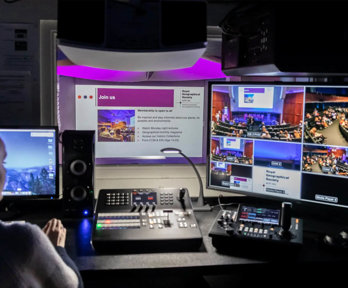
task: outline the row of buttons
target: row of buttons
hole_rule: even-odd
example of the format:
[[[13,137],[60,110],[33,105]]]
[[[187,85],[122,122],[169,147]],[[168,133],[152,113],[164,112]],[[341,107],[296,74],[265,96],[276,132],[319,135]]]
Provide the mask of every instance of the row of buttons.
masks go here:
[[[108,206],[112,206],[129,205],[129,193],[125,192],[120,192],[116,193],[116,192],[113,193],[109,192],[111,193],[106,193],[106,203],[104,203]]]
[[[173,205],[174,203],[174,196],[172,192],[161,192],[160,195],[160,204],[163,205]]]
[[[249,227],[243,227],[242,224],[239,228],[239,231],[242,232],[256,233],[263,234],[268,234],[268,230],[266,229],[257,228]]]
[[[98,215],[98,219],[107,219],[109,218],[114,219],[139,219],[140,217],[139,213],[99,213]]]

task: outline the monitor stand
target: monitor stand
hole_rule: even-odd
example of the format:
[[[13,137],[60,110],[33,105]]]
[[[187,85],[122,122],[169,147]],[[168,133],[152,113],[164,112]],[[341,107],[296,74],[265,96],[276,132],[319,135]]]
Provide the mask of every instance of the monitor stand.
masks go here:
[[[20,210],[14,205],[16,204],[9,202],[11,203],[1,203],[0,206],[0,220],[6,221],[14,219],[19,215],[20,215]]]

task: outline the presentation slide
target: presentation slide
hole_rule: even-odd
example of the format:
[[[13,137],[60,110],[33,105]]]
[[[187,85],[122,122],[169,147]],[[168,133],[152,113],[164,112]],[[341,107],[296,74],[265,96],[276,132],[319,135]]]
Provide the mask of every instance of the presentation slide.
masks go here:
[[[239,150],[240,148],[241,139],[239,138],[223,138],[223,146],[220,148],[227,149],[235,149]]]
[[[277,169],[265,167],[261,167],[253,166],[253,190],[254,192],[272,196],[286,197],[300,199],[301,183],[301,172],[293,170]]]
[[[236,176],[231,176],[230,179],[230,188],[232,189],[236,189],[238,190],[251,192],[252,190],[252,180],[253,179],[244,177]]]
[[[238,87],[239,108],[273,108],[274,87]]]
[[[151,159],[165,156],[159,151],[163,148],[172,147],[180,149],[189,157],[202,157],[204,88],[200,87],[129,86],[75,85],[76,130],[96,130],[96,158],[137,158],[141,157]],[[178,154],[166,154],[166,157],[178,157]]]

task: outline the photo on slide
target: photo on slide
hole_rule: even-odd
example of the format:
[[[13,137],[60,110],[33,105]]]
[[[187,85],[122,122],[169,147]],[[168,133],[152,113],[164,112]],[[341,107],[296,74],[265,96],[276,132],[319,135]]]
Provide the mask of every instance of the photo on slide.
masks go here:
[[[135,110],[98,110],[98,142],[135,142]]]

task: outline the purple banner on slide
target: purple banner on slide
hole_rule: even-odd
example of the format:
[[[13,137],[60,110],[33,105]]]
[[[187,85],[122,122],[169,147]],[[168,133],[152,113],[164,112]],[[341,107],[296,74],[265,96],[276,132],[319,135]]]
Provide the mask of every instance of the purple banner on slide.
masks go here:
[[[244,88],[244,92],[247,93],[263,93],[265,92],[265,88],[257,88],[251,87],[253,88]]]
[[[245,178],[234,177],[234,181],[238,181],[245,182],[248,180]]]
[[[174,89],[128,89],[120,88],[122,89],[114,88],[97,88],[97,100],[98,106],[108,106],[131,107],[174,107]]]

